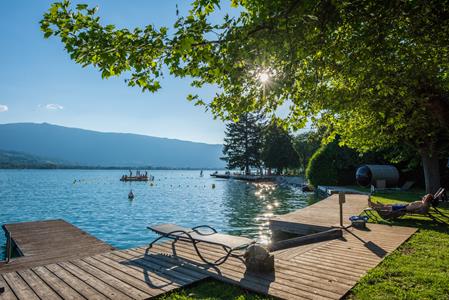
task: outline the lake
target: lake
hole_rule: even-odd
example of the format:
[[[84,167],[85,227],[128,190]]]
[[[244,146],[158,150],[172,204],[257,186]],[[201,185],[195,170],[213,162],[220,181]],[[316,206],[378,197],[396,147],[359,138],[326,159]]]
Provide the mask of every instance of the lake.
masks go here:
[[[0,170],[0,224],[49,219],[64,219],[100,239],[120,249],[144,245],[156,236],[145,227],[151,224],[164,223],[175,223],[185,226],[194,226],[202,224],[208,224],[223,232],[257,238],[259,242],[266,243],[270,238],[267,219],[274,214],[283,214],[308,205],[316,200],[315,195],[303,193],[299,188],[288,186],[278,186],[263,184],[254,184],[241,181],[217,179],[210,177],[210,172],[204,172],[204,177],[200,177],[200,171],[174,171],[157,170],[148,172],[155,177],[154,184],[146,182],[120,182],[119,178],[127,171],[111,170]],[[4,235],[0,233],[1,256],[4,256],[5,239]],[[136,198],[130,202],[127,197],[131,188]]]

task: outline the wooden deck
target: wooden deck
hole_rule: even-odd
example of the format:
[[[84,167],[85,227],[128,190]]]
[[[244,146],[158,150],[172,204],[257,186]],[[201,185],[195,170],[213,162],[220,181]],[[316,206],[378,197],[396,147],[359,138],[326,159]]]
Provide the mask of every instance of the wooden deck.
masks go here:
[[[16,258],[6,265],[0,265],[0,286],[5,288],[0,299],[148,299],[208,278],[230,283],[258,293],[285,299],[341,299],[367,271],[374,267],[411,236],[416,228],[369,224],[366,230],[351,228],[343,230],[343,237],[336,239],[300,246],[274,252],[275,262],[275,271],[266,275],[248,272],[242,259],[231,258],[219,267],[211,267],[200,260],[191,244],[183,242],[165,242],[154,246],[149,253],[145,247],[122,250],[117,250],[62,220],[4,225],[4,230],[9,232],[23,257]],[[292,213],[274,218],[271,224],[272,228],[294,233],[310,233],[329,229],[339,223],[338,196],[332,196],[322,201]],[[344,207],[344,219],[360,213],[367,206],[367,197],[360,195],[347,195]],[[206,259],[216,260],[224,254],[222,249],[217,246],[199,244],[200,249]]]
[[[302,235],[324,231],[336,226],[339,226],[340,215],[339,214],[339,205],[338,194],[335,194],[310,206],[304,208],[284,215],[276,216],[270,219],[270,229],[273,231],[274,235],[279,231]],[[346,194],[346,202],[343,206],[343,219],[345,225],[351,225],[348,218],[353,215],[359,215],[368,205],[368,195],[352,194]]]
[[[257,274],[246,272],[245,266],[239,259],[233,258],[221,266],[214,268],[209,267],[201,263],[194,251],[193,247],[188,244],[178,242],[175,248],[177,257],[182,261],[187,261],[215,279],[237,285],[253,291],[285,299],[339,299],[346,294],[367,271],[375,266],[413,234],[417,229],[404,227],[391,227],[382,225],[370,224],[367,231],[362,231],[351,228],[346,231],[343,238],[326,242],[292,248],[287,250],[275,252],[275,272],[271,274]],[[211,246],[202,247],[202,252],[210,259],[217,259],[220,255],[220,248]],[[158,246],[157,250],[168,255],[174,255],[170,244],[166,243]],[[145,258],[144,249],[136,249],[132,251],[135,255],[135,259]]]
[[[80,298],[95,299],[143,299],[150,298],[210,277],[260,293],[286,299],[338,299],[345,295],[361,277],[401,244],[416,231],[412,228],[369,224],[368,230],[364,231],[349,228],[340,239],[275,252],[275,272],[268,274],[258,274],[247,272],[242,261],[233,257],[220,267],[210,267],[201,262],[190,244],[182,242],[166,242],[155,246],[150,253],[146,253],[146,247],[115,251],[41,266],[0,275],[0,286],[6,287],[5,292],[1,295],[2,299],[76,299]],[[222,254],[220,248],[208,245],[202,245],[201,250],[208,259],[218,259]]]
[[[20,256],[12,259],[8,264],[0,264],[0,273],[3,273],[36,266],[40,266],[54,262],[89,256],[100,253],[109,252],[115,248],[81,230],[73,225],[62,220],[50,220],[48,221],[28,222],[3,225],[4,232],[10,234],[16,250]]]

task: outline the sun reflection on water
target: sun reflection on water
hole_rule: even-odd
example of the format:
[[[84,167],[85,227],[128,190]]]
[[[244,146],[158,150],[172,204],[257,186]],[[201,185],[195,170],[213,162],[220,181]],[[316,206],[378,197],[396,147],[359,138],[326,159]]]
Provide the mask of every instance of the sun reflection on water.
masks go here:
[[[277,184],[271,182],[265,183],[249,183],[251,191],[259,203],[260,209],[257,214],[253,219],[253,223],[257,224],[257,233],[255,237],[260,244],[268,245],[271,240],[272,233],[269,227],[270,222],[269,221],[275,214],[282,214],[290,210],[285,211],[285,187],[280,188]],[[300,193],[299,198],[304,198],[304,193],[295,190],[293,194]]]

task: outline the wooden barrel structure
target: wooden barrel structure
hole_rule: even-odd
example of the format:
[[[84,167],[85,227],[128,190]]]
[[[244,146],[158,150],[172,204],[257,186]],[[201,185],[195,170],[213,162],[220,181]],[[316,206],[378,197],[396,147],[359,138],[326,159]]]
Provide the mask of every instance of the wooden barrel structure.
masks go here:
[[[397,186],[399,179],[399,172],[395,166],[389,165],[363,165],[357,169],[356,175],[356,179],[359,185],[366,187],[368,187],[372,185],[376,186],[377,181],[381,180],[385,180],[386,186],[391,187]]]

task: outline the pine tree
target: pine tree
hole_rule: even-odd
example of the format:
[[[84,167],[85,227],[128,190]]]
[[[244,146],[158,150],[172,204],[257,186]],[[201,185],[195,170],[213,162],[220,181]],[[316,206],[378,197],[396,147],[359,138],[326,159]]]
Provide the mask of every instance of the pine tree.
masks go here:
[[[275,168],[279,176],[287,168],[297,168],[299,165],[299,157],[293,147],[291,134],[275,122],[265,128],[264,133],[264,145],[262,153],[262,157],[265,167],[270,168]]]
[[[227,169],[237,169],[244,170],[246,174],[250,174],[251,167],[260,168],[261,166],[261,151],[263,143],[262,138],[262,127],[260,123],[260,117],[255,114],[243,114],[237,122],[231,122],[226,125],[223,153],[224,157],[220,158],[227,162]]]

